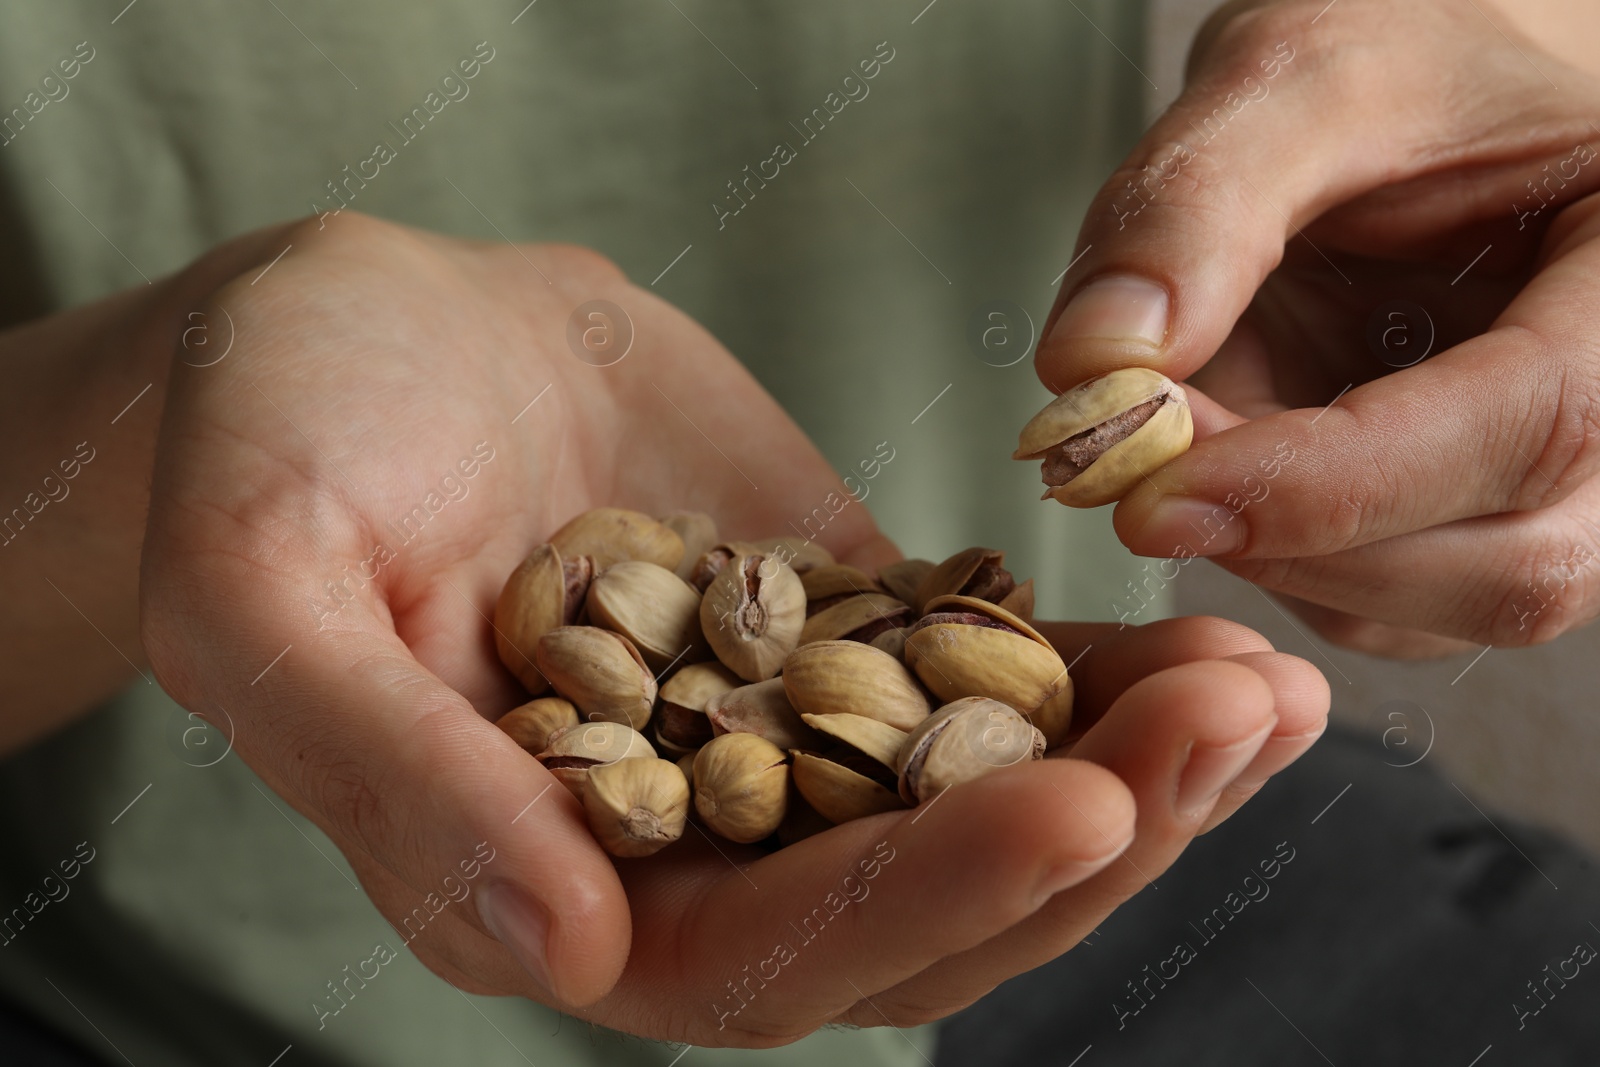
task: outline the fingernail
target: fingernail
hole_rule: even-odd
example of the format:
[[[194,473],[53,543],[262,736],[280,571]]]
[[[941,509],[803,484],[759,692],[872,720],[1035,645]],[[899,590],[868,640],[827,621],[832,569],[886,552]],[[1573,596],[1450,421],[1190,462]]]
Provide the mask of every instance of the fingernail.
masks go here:
[[[1244,772],[1237,776],[1233,784],[1243,790],[1254,790],[1291,764],[1320,737],[1325,729],[1319,729],[1299,735],[1269,737]]]
[[[1243,549],[1247,538],[1247,526],[1239,515],[1225,507],[1195,498],[1168,494],[1158,499],[1144,523],[1128,540],[1139,543],[1141,548],[1169,557],[1190,556],[1210,557],[1230,554]]]
[[[478,909],[481,920],[498,941],[507,947],[534,979],[548,992],[552,989],[546,955],[550,918],[546,909],[517,886],[507,883],[496,883],[481,890],[478,895]]]
[[[1253,737],[1226,747],[1195,745],[1181,774],[1174,809],[1180,818],[1188,819],[1208,808],[1228,785],[1252,762],[1272,729],[1270,725]]]
[[[1054,867],[1040,880],[1036,893],[1036,899],[1040,906],[1056,894],[1081,883],[1105,868],[1132,845],[1135,836],[1130,834],[1126,841],[1116,848],[1096,859],[1067,861]]]
[[[1071,341],[1089,340],[1130,341],[1157,347],[1164,341],[1167,329],[1168,297],[1163,288],[1141,278],[1130,275],[1109,275],[1091,282],[1072,297],[1052,329],[1047,343],[1053,345]]]

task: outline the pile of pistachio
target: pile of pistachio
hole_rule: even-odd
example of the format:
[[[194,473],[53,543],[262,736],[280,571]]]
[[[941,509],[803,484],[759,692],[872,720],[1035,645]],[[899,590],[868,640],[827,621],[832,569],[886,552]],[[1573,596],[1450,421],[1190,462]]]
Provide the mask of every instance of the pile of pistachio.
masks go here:
[[[689,512],[657,519],[634,511],[603,507],[577,516],[539,547],[509,576],[493,620],[500,658],[536,699],[506,713],[497,724],[582,801],[595,837],[612,855],[650,855],[683,835],[691,806],[703,828],[733,842],[791,844],[832,825],[933,800],[947,787],[1037,757],[1067,736],[1073,687],[1060,655],[1032,626],[1033,583],[1016,584],[999,551],[971,548],[940,562],[903,560],[870,575],[799,539],[722,542],[709,516]]]

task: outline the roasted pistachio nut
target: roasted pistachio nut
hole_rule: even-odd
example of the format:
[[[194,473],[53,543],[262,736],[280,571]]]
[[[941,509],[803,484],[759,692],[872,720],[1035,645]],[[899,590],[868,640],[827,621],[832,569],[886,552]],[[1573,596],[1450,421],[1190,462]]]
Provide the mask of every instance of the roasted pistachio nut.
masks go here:
[[[543,692],[550,684],[536,667],[534,654],[539,638],[553,629],[577,623],[594,571],[594,560],[585,556],[564,557],[553,544],[544,544],[535,549],[512,573],[503,587],[497,602],[493,623],[497,652],[502,662],[533,696]]]
[[[823,737],[805,723],[790,703],[781,678],[774,678],[762,682],[745,685],[714,698],[707,704],[706,711],[716,737],[726,733],[751,733],[761,737],[782,749],[820,750],[828,744]]]
[[[703,593],[731,560],[737,556],[761,551],[747,542],[734,541],[717,543],[704,551],[691,568],[686,580],[694,587]]]
[[[536,755],[548,749],[553,734],[580,724],[580,718],[574,705],[562,698],[544,696],[506,712],[496,721],[496,725],[524,749]]]
[[[1071,717],[1073,686],[1065,665],[1048,641],[1022,619],[993,604],[970,597],[946,596],[931,601],[923,618],[910,628],[905,647],[905,661],[927,688],[946,703],[972,696],[991,697],[1023,713],[1044,735],[1051,748],[1065,740]]]
[[[752,843],[772,835],[786,814],[789,772],[784,752],[766,740],[749,733],[734,733],[718,736],[698,751],[694,765],[694,796],[697,813],[713,831],[733,842]]]
[[[1146,368],[1123,368],[1092,379],[1056,397],[1023,428],[1014,459],[1042,461],[1042,479],[1048,488],[1044,496],[1074,507],[1094,507],[1119,500],[1152,471],[1187,451],[1192,439],[1192,420],[1185,390],[1157,372]]]
[[[915,602],[919,607],[940,596],[955,594],[967,595],[998,604],[1017,587],[1012,574],[1003,566],[1004,552],[975,546],[958,553],[941,562],[928,573],[918,587]]]
[[[623,759],[656,759],[656,753],[645,737],[629,727],[613,722],[584,723],[561,731],[552,737],[549,748],[538,756],[540,763],[578,797],[582,798],[589,772],[593,767]]]
[[[739,687],[742,681],[719,663],[693,663],[678,671],[660,687],[660,701],[655,713],[655,733],[657,741],[676,755],[699,748],[713,737],[712,725],[706,714],[707,707],[714,699]]]
[[[588,626],[563,626],[541,636],[535,649],[535,662],[540,672],[551,682],[558,694],[572,702],[585,720],[615,722],[641,730],[648,722],[657,693],[656,680],[637,649],[627,638],[600,628]]]
[[[661,522],[679,536],[684,546],[684,554],[674,570],[678,577],[688,581],[700,556],[718,543],[718,535],[715,521],[706,513],[687,511],[676,511],[661,517]]]
[[[1031,621],[1034,615],[1035,601],[1033,579],[1028,579],[1018,585],[997,602],[998,606],[1026,621]]]
[[[693,662],[709,655],[699,622],[700,594],[670,570],[649,562],[629,560],[615,563],[596,574],[589,587],[586,600],[589,622],[630,639],[651,669],[660,672],[675,662]]]
[[[873,638],[869,643],[872,647],[877,648],[889,654],[898,660],[903,661],[905,644],[908,628],[901,627],[884,631]]]
[[[879,813],[901,809],[906,806],[890,783],[893,779],[883,766],[858,753],[829,753],[840,760],[803,752],[795,752],[792,772],[796,790],[817,813],[832,823],[840,824]]]
[[[623,560],[639,560],[654,563],[669,570],[675,570],[684,555],[684,545],[679,535],[662,523],[643,513],[619,508],[603,507],[587,511],[573,518],[551,537],[551,542],[566,556],[591,556],[597,568],[604,568]]]
[[[687,817],[690,790],[684,776],[674,764],[658,759],[627,759],[590,768],[582,799],[589,825],[598,843],[612,855],[625,858],[651,855],[681,837]]]
[[[878,582],[887,592],[919,611],[921,607],[916,598],[921,583],[936,566],[934,562],[923,559],[906,559],[878,568]]]
[[[913,620],[910,606],[886,594],[873,592],[849,596],[807,618],[800,636],[800,644],[834,640],[851,640],[869,644],[880,634],[909,624]]]
[[[986,697],[966,697],[940,708],[906,737],[896,757],[899,795],[908,805],[930,800],[948,788],[975,779],[1001,768],[1044,757],[1045,736],[1013,707]]]
[[[841,713],[835,714],[802,716],[804,722],[817,731],[854,749],[889,768],[895,768],[898,755],[909,733],[866,716]]]
[[[805,620],[805,594],[800,578],[774,555],[748,553],[734,557],[708,586],[700,607],[700,623],[708,643],[720,661],[742,679],[753,682],[769,679],[780,671],[785,657],[798,643]]]
[[[846,713],[866,716],[902,730],[911,730],[931,712],[930,702],[907,667],[890,654],[865,643],[835,640],[805,645],[793,651],[783,665],[783,683],[791,704],[801,713],[815,715]]]

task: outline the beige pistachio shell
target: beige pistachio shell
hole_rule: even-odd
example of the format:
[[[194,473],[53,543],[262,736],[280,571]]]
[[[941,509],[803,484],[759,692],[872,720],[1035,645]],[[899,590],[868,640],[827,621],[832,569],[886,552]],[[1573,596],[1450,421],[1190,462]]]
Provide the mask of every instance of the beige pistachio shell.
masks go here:
[[[897,754],[896,764],[901,798],[911,805],[932,799],[947,788],[970,781],[1004,767],[1044,757],[1045,736],[1012,706],[984,697],[966,697],[943,706],[908,736]]]
[[[792,772],[796,789],[817,813],[834,824],[840,824],[879,813],[903,809],[906,805],[894,791],[863,775],[823,757],[803,752],[795,752]]]
[[[754,843],[774,833],[786,812],[789,771],[784,751],[752,733],[729,733],[715,738],[697,753],[694,766],[694,795],[696,811],[715,833],[737,843]]]
[[[586,601],[590,622],[628,638],[637,648],[652,671],[661,671],[674,663],[692,662],[710,655],[699,624],[700,594],[671,571],[650,562],[627,560],[610,565],[595,576],[590,585]]]
[[[640,730],[648,722],[657,693],[656,680],[637,649],[623,636],[595,627],[566,625],[541,636],[535,650],[535,663],[559,694],[572,702],[585,720],[617,722]]]
[[[967,587],[982,571],[991,574],[999,571],[1009,584],[1009,575],[1003,568],[1004,552],[981,547],[973,547],[954,554],[930,570],[919,585],[914,603],[922,607],[936,597],[968,592]],[[983,595],[974,591],[973,595]]]
[[[879,568],[878,580],[884,589],[901,601],[911,605],[916,611],[921,609],[916,597],[921,583],[937,565],[932,561],[921,559],[905,559]]]
[[[873,638],[868,644],[889,654],[898,660],[903,660],[906,637],[909,629],[903,626],[895,629],[885,631]]]
[[[832,605],[809,617],[802,629],[799,641],[801,645],[823,641],[840,640],[868,626],[911,622],[911,610],[908,605],[886,594],[875,593],[856,595]]]
[[[797,646],[805,620],[805,593],[799,577],[775,555],[752,553],[735,556],[708,585],[699,610],[701,627],[715,656],[741,679],[753,682],[769,679],[780,671],[785,656]]]
[[[858,594],[883,591],[877,582],[864,572],[855,567],[844,564],[830,564],[814,567],[800,576],[809,602],[850,594]]]
[[[573,620],[568,617],[569,592],[565,561],[554,545],[545,544],[537,547],[509,576],[497,600],[493,623],[497,653],[502,662],[519,680],[532,696],[549,688],[549,682],[536,668],[534,653],[540,636]],[[581,557],[571,559],[575,602],[581,604],[593,569],[593,561]]]
[[[800,712],[813,715],[846,714],[864,715],[902,730],[910,730],[930,713],[931,705],[907,667],[888,653],[866,644],[850,641],[827,641],[803,646],[793,651],[783,665],[783,683],[791,704]]]
[[[691,664],[679,670],[660,687],[659,702],[654,718],[656,742],[675,757],[697,749],[713,737],[712,725],[704,711],[714,699],[741,685],[741,681],[718,662]]]
[[[1148,368],[1124,368],[1088,381],[1054,399],[1024,427],[1014,459],[1039,460],[1057,446],[1151,400],[1165,395],[1166,399],[1151,417],[1131,433],[1103,450],[1084,471],[1061,485],[1049,488],[1044,496],[1074,507],[1097,507],[1120,499],[1161,466],[1185,452],[1192,441],[1192,418],[1184,389]]]
[[[645,737],[629,727],[614,722],[593,722],[567,728],[552,736],[549,748],[536,758],[581,801],[590,770],[597,765],[623,759],[656,759],[656,753]]]
[[[604,568],[622,560],[641,560],[675,571],[684,554],[684,545],[679,535],[662,523],[643,513],[621,508],[603,507],[587,511],[573,518],[551,537],[551,542],[567,557],[583,555],[593,557],[597,568]]]
[[[687,786],[692,789],[693,781],[693,769],[698,749],[693,752],[687,753],[677,758],[675,764],[685,780]]]
[[[1032,579],[1028,579],[1017,586],[998,602],[998,606],[1023,619],[1031,621],[1034,615],[1035,603],[1034,584]]]
[[[814,541],[796,537],[779,537],[775,538],[758,539],[752,542],[759,551],[775,554],[798,574],[803,574],[816,567],[835,564],[836,560],[829,551]]]
[[[781,677],[740,687],[710,700],[706,709],[714,734],[745,732],[758,735],[783,750],[819,750],[827,745],[824,738],[805,723],[790,703]]]
[[[802,719],[809,726],[821,733],[847,744],[889,768],[895,769],[897,756],[908,735],[907,732],[862,715],[841,714],[803,715]]]
[[[718,543],[718,534],[715,521],[704,512],[676,511],[661,517],[661,523],[678,535],[684,546],[683,556],[674,570],[678,577],[688,581],[696,563],[701,555]]]
[[[698,557],[691,568],[686,580],[695,588],[703,593],[726,565],[739,555],[759,554],[763,551],[750,542],[740,541],[724,541],[711,546]]]
[[[905,661],[924,684],[945,703],[973,696],[990,697],[1023,712],[1041,731],[1052,748],[1064,740],[1070,725],[1073,687],[1065,665],[1049,643],[1023,620],[996,606],[971,597],[941,597],[929,603],[928,615],[956,612],[984,615],[1019,632],[1014,633],[977,624],[939,621],[922,626],[907,637]]]
[[[611,855],[627,858],[651,855],[682,836],[687,816],[690,792],[688,784],[676,766],[664,760],[629,759],[591,767],[582,799],[590,829],[600,845]]]
[[[495,722],[497,726],[523,748],[533,754],[544,752],[549,746],[553,734],[581,723],[575,706],[563,698],[546,697],[537,699],[506,712]]]

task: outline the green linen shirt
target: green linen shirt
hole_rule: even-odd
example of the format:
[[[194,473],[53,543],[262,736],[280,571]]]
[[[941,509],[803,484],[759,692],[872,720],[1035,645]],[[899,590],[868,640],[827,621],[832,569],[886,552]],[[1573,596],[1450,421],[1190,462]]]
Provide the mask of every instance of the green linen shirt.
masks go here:
[[[1025,357],[1067,265],[1081,211],[1139,129],[1141,5],[1117,0],[770,4],[677,0],[437,0],[433,3],[59,0],[11,6],[0,20],[0,325],[24,321],[175,270],[218,241],[260,225],[341,206],[463,237],[587,244],[707,325],[774,393],[844,474],[891,453],[867,487],[865,504],[908,553],[938,557],[970,543],[1002,546],[1016,571],[1036,578],[1042,617],[1114,618],[1139,567],[1111,537],[1108,518],[1038,503],[1037,469],[1008,461],[1017,428],[1047,398]],[[397,941],[330,842],[146,679],[75,726],[0,764],[0,990],[111,1060],[173,1065],[670,1064],[916,1064],[931,1056],[930,1031],[823,1031],[789,1048],[764,1052],[678,1048],[596,1030],[533,1003],[461,995],[402,950],[335,1015],[322,1015],[328,985]]]

